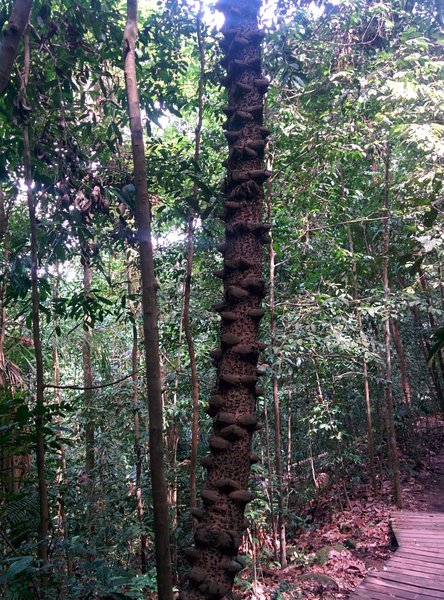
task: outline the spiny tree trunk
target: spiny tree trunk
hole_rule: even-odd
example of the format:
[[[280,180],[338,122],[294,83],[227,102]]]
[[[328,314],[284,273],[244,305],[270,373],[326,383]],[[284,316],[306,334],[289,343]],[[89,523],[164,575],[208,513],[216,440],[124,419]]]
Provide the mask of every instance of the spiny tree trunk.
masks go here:
[[[269,226],[262,222],[263,182],[271,175],[263,169],[263,156],[268,132],[263,126],[263,96],[269,84],[261,75],[261,40],[263,36],[257,27],[260,0],[220,0],[217,6],[225,15],[223,48],[226,54],[222,64],[228,69],[223,81],[229,92],[228,106],[224,110],[228,118],[226,135],[230,148],[224,187],[225,207],[222,217],[225,222],[225,241],[218,248],[224,256],[224,268],[214,274],[223,279],[224,299],[214,307],[221,315],[221,348],[211,353],[218,366],[215,388],[210,398],[208,412],[213,418],[213,432],[209,441],[212,454],[203,459],[203,464],[208,470],[206,482],[201,494],[204,506],[193,510],[193,514],[199,521],[194,534],[195,547],[185,550],[186,556],[193,565],[182,588],[181,597],[187,600],[206,598],[222,598],[230,593],[235,575],[243,566],[242,560],[236,557],[245,527],[244,508],[253,496],[247,489],[251,464],[258,459],[251,451],[252,434],[258,427],[255,411],[256,397],[262,393],[257,387],[257,359],[263,347],[258,338],[258,324],[264,312],[260,305],[266,291],[262,277],[262,248]]]
[[[45,465],[44,417],[45,413],[44,398],[44,371],[40,329],[39,289],[38,272],[38,248],[36,210],[32,189],[32,170],[30,137],[28,124],[24,123],[23,131],[24,171],[30,227],[31,276],[31,290],[32,324],[36,372],[36,414],[35,418],[36,436],[36,464],[38,481],[39,503],[38,550],[38,555],[44,566],[48,563],[48,544],[49,512]],[[26,29],[24,39],[25,43],[24,66],[20,95],[23,102],[26,98],[26,92],[29,78],[30,66],[30,49],[29,30]]]
[[[12,10],[8,25],[3,30],[3,38],[0,44],[0,95],[9,81],[14,63],[17,56],[21,39],[28,22],[32,5],[32,0],[16,0]]]
[[[156,294],[157,286],[154,273],[154,264],[151,229],[151,217],[149,205],[142,122],[137,84],[135,57],[135,47],[138,29],[137,12],[137,0],[127,0],[127,20],[124,34],[123,55],[127,98],[130,123],[136,194],[135,212],[140,258],[144,340],[148,399],[150,467],[153,507],[158,600],[172,600],[172,578],[169,533],[169,521],[166,484],[164,470],[163,429],[162,393],[160,366],[159,339],[157,319],[158,315]]]
[[[190,468],[190,501],[192,507],[196,505],[197,498],[196,485],[196,474],[198,447],[199,423],[199,385],[194,343],[191,326],[190,315],[191,282],[193,266],[193,241],[195,220],[194,211],[191,212],[189,217],[187,247],[187,261],[184,296],[184,310],[183,317],[185,334],[190,362],[193,412],[192,423],[192,438]],[[199,7],[196,23],[196,30],[199,54],[199,63],[200,67],[198,89],[198,114],[195,132],[195,144],[194,159],[196,171],[200,158],[201,134],[203,118],[203,99],[205,68],[205,62],[204,45],[202,31],[202,0]],[[198,192],[197,181],[193,182],[193,197],[196,204],[198,199]]]
[[[386,395],[387,429],[390,456],[390,460],[393,472],[393,481],[395,502],[398,508],[402,508],[402,494],[400,480],[400,472],[394,416],[391,355],[391,344],[390,315],[387,314],[384,326],[386,381]],[[385,162],[384,206],[384,224],[382,249],[383,259],[383,281],[384,295],[386,306],[386,310],[389,311],[389,299],[390,295],[389,278],[389,255],[390,233],[390,199],[389,195],[390,179],[390,148],[387,143]]]

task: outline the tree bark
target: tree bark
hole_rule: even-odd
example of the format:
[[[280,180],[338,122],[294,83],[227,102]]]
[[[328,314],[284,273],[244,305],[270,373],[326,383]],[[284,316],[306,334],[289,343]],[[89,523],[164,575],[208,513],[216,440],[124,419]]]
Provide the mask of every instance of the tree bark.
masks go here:
[[[124,34],[123,51],[125,78],[130,124],[136,195],[135,212],[140,259],[142,295],[144,342],[148,399],[151,488],[153,501],[154,529],[158,594],[159,600],[172,600],[172,581],[167,493],[164,469],[162,390],[160,368],[157,301],[156,296],[157,284],[154,273],[154,262],[151,229],[151,217],[149,204],[142,122],[137,84],[135,57],[135,47],[138,29],[137,12],[137,0],[127,0],[127,20]]]
[[[424,329],[419,311],[417,307],[412,306],[410,310],[417,330],[418,331],[421,349],[426,363],[430,352],[431,346],[428,339],[424,333]],[[442,412],[444,413],[444,392],[441,385],[438,372],[433,361],[430,367],[431,378],[436,392],[436,399]],[[399,282],[402,287],[406,287],[407,283],[402,276],[398,275]]]
[[[412,390],[408,374],[406,358],[400,330],[398,319],[391,319],[391,330],[398,360],[400,372],[401,384],[403,392],[404,402],[410,411],[412,401]]]
[[[88,506],[88,529],[91,535],[94,528],[94,505],[95,483],[95,428],[93,398],[93,377],[91,356],[92,344],[92,335],[91,324],[86,316],[84,320],[85,328],[83,334],[82,354],[83,370],[83,385],[85,389],[83,395],[84,408],[86,420],[85,427],[85,464],[86,486]],[[90,296],[92,281],[92,270],[89,260],[87,247],[82,250],[83,274],[83,291],[86,297]]]
[[[257,27],[260,0],[239,0],[235,2],[220,0],[217,6],[225,15],[222,45],[226,55],[222,63],[228,70],[222,81],[229,91],[228,105],[224,110],[228,118],[225,135],[230,146],[224,190],[226,199],[222,218],[225,222],[225,242],[218,246],[224,257],[224,268],[214,273],[224,281],[224,299],[214,307],[221,315],[221,347],[211,354],[217,364],[217,381],[209,402],[208,412],[213,418],[213,432],[209,441],[212,454],[202,460],[208,471],[205,484],[201,494],[204,506],[192,512],[199,522],[194,534],[195,547],[186,550],[185,554],[193,566],[182,586],[181,599],[198,600],[205,598],[222,598],[230,594],[235,574],[244,566],[237,554],[245,528],[244,509],[253,496],[247,489],[251,464],[257,460],[251,453],[252,433],[259,426],[255,415],[256,397],[262,393],[256,386],[258,380],[257,361],[262,347],[258,338],[258,325],[264,311],[260,306],[265,293],[265,286],[262,276],[263,243],[268,242],[268,224],[262,223],[263,183],[271,175],[263,168],[263,157],[268,131],[263,126],[263,97],[268,85],[261,72],[261,40],[263,36]]]
[[[432,298],[431,296],[429,284],[428,284],[425,272],[422,268],[419,271],[419,279],[420,285],[422,289],[426,296],[426,301],[429,309],[433,308]],[[444,379],[444,350],[442,349],[437,352],[437,362],[440,368],[442,378]],[[436,323],[435,318],[432,311],[428,309],[427,313],[430,327],[433,331],[436,327]]]
[[[32,0],[16,0],[12,10],[10,18],[7,26],[3,31],[3,38],[0,44],[0,95],[9,81],[13,66],[17,56],[21,39],[28,22],[32,6]]]
[[[362,360],[363,370],[364,392],[365,400],[367,431],[367,441],[369,456],[369,473],[373,491],[376,492],[377,488],[375,470],[375,458],[371,404],[368,370],[368,364],[364,355]],[[354,245],[351,225],[348,223],[348,233],[349,243],[352,260],[354,295],[356,303],[356,308],[355,312],[359,333],[362,339],[364,333],[361,315],[358,304],[359,296],[358,275],[356,257],[354,250]]]
[[[275,471],[277,483],[278,501],[278,525],[279,547],[279,561],[282,568],[286,568],[287,564],[286,547],[286,532],[284,514],[283,475],[281,453],[282,449],[281,436],[281,429],[280,406],[277,372],[277,365],[278,357],[274,352],[273,365],[273,375],[272,379],[273,391],[274,427],[275,455]],[[277,325],[276,323],[275,302],[275,252],[273,246],[273,241],[271,240],[269,255],[269,301],[271,317],[271,331],[272,347],[274,349]],[[268,214],[271,215],[271,192],[268,188],[267,195]]]
[[[393,471],[393,481],[395,502],[398,508],[402,508],[402,494],[400,480],[400,472],[394,416],[394,411],[392,381],[391,350],[391,345],[390,316],[388,312],[384,324],[385,355],[386,375],[386,394],[387,426],[389,449],[392,469]],[[382,252],[383,256],[383,279],[384,297],[387,311],[389,311],[389,299],[390,295],[389,278],[390,211],[390,197],[389,193],[390,183],[390,148],[388,143],[384,160],[385,166],[384,193],[384,222]]]
[[[147,536],[145,532],[144,521],[144,505],[141,482],[142,472],[142,447],[140,439],[140,409],[138,379],[138,360],[139,359],[137,317],[136,310],[132,302],[130,302],[130,307],[134,320],[132,327],[133,340],[131,358],[132,371],[133,393],[134,427],[134,445],[136,465],[136,473],[135,488],[138,520],[141,531],[140,536],[140,557],[141,573],[147,573]],[[133,274],[130,263],[130,257],[128,254],[127,259],[128,295],[132,296],[135,292],[133,280]]]
[[[189,215],[187,246],[187,260],[184,295],[184,306],[183,321],[185,334],[190,362],[193,412],[192,421],[192,436],[190,470],[190,506],[195,507],[197,503],[196,478],[199,426],[199,386],[194,343],[190,319],[191,282],[193,266],[193,242],[195,218],[193,209]],[[196,24],[196,30],[198,46],[200,67],[198,87],[198,113],[195,134],[195,140],[194,159],[196,176],[200,157],[201,136],[203,117],[203,99],[205,66],[204,43],[202,33],[202,16],[203,4],[200,0]],[[198,199],[198,188],[196,180],[193,184],[193,197],[196,204]]]
[[[24,123],[23,128],[24,171],[30,227],[31,277],[31,296],[33,340],[35,357],[36,377],[36,414],[35,418],[36,436],[36,463],[38,482],[39,504],[38,555],[43,565],[48,564],[48,545],[49,511],[45,466],[45,445],[43,428],[45,424],[44,387],[44,371],[40,329],[39,289],[38,272],[38,248],[36,210],[32,189],[32,170],[30,138],[28,124]],[[24,60],[24,67],[20,93],[23,101],[26,97],[26,92],[29,79],[30,65],[30,50],[29,29],[26,29],[24,36],[25,43]]]
[[[6,331],[6,308],[5,304],[7,284],[7,273],[9,269],[9,244],[8,217],[5,207],[3,189],[0,183],[0,243],[2,244],[4,253],[3,260],[4,265],[2,270],[4,275],[0,284],[0,390],[4,390],[6,387],[6,376],[4,346]]]

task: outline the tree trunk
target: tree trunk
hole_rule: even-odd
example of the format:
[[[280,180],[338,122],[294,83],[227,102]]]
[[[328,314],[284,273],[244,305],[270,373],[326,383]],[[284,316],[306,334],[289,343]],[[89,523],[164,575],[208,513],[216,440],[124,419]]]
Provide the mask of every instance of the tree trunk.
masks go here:
[[[94,529],[94,506],[95,484],[95,429],[93,399],[93,378],[91,357],[92,343],[92,333],[90,321],[85,317],[84,321],[85,327],[83,334],[82,356],[83,366],[83,385],[85,389],[83,393],[84,408],[86,420],[85,429],[85,466],[86,484],[88,507],[88,529],[91,534]],[[92,280],[92,269],[89,262],[88,254],[88,250],[84,249],[82,253],[83,271],[83,291],[86,297],[90,296]]]
[[[426,275],[423,269],[419,269],[419,280],[421,287],[423,291],[426,295],[426,301],[429,308],[433,308],[432,299],[429,286],[427,280]],[[444,378],[444,350],[442,349],[437,352],[437,361],[439,365],[441,373],[442,378]],[[427,314],[428,314],[429,325],[432,330],[435,330],[436,326],[436,322],[432,311],[428,310]]]
[[[278,358],[275,352],[273,360],[273,397],[274,419],[275,459],[275,471],[277,483],[278,501],[278,524],[279,546],[279,561],[282,568],[286,568],[287,564],[286,549],[286,534],[284,514],[283,479],[281,452],[281,430],[280,407],[277,372],[277,362]],[[274,348],[277,327],[276,323],[275,304],[275,254],[272,240],[269,253],[270,267],[269,302],[270,302],[272,347]],[[271,193],[267,193],[267,200],[269,208],[268,213],[271,214]]]
[[[430,352],[431,346],[428,339],[424,333],[421,317],[418,308],[413,306],[411,309],[412,316],[419,335],[419,338],[422,352],[426,363]],[[437,369],[433,361],[430,367],[430,372],[436,395],[436,399],[441,410],[444,414],[444,392],[441,385]],[[402,287],[406,287],[406,282],[399,274],[398,276],[399,282]]]
[[[136,467],[136,473],[135,488],[138,520],[141,531],[140,536],[140,557],[141,573],[147,573],[147,536],[145,532],[144,519],[144,505],[141,482],[142,470],[142,447],[140,439],[140,408],[138,382],[138,359],[139,355],[138,346],[138,337],[137,318],[136,309],[130,300],[130,307],[134,320],[132,327],[133,339],[131,359],[133,390],[134,430],[134,444]],[[133,273],[130,264],[130,257],[128,254],[127,259],[128,295],[132,296],[135,292],[133,280]]]
[[[394,420],[394,411],[392,381],[390,316],[388,312],[384,325],[385,355],[386,375],[386,399],[388,439],[391,465],[393,472],[393,481],[395,502],[398,508],[402,508],[402,494],[400,480],[400,471],[395,427]],[[389,255],[390,233],[390,198],[389,194],[390,178],[390,147],[387,143],[385,161],[384,207],[384,224],[382,249],[383,259],[383,279],[384,295],[386,306],[386,310],[389,311],[389,299],[390,295],[389,278]]]
[[[35,418],[36,436],[36,461],[39,497],[38,555],[43,565],[48,564],[48,544],[49,510],[45,466],[45,455],[44,428],[45,424],[44,385],[44,371],[40,329],[39,291],[38,270],[38,247],[36,213],[36,208],[32,190],[32,168],[30,139],[28,126],[25,122],[23,130],[24,174],[27,193],[27,202],[30,225],[31,277],[31,290],[32,324],[36,372],[36,414]],[[29,31],[27,27],[24,37],[25,42],[24,63],[20,95],[22,100],[26,100],[26,92],[29,78],[30,62],[30,48]]]
[[[256,388],[258,355],[263,348],[258,339],[258,325],[264,311],[259,307],[266,290],[262,275],[262,246],[267,240],[268,225],[262,223],[263,183],[270,175],[263,167],[263,155],[268,132],[263,126],[263,96],[269,83],[262,78],[260,44],[262,37],[257,25],[260,2],[256,0],[243,0],[233,3],[221,0],[217,7],[225,13],[222,45],[226,54],[223,62],[228,74],[222,80],[229,90],[229,103],[224,111],[228,117],[226,136],[230,147],[224,190],[226,197],[223,219],[226,223],[225,242],[218,247],[224,256],[224,268],[214,273],[224,281],[224,300],[214,307],[221,315],[221,348],[211,354],[218,363],[217,383],[210,398],[209,413],[213,418],[213,433],[208,441],[213,454],[202,460],[209,471],[201,495],[205,506],[192,512],[199,522],[194,535],[195,547],[185,551],[193,566],[182,588],[181,597],[187,600],[224,597],[230,593],[235,574],[244,564],[236,558],[245,528],[244,509],[253,496],[247,489],[250,467],[257,459],[251,452],[252,433],[258,427],[255,415],[256,397],[262,392]]]
[[[32,0],[16,0],[12,10],[8,25],[3,30],[3,38],[0,44],[0,95],[9,81],[15,60],[17,56],[21,39],[28,22],[32,5]]]
[[[162,390],[160,368],[159,340],[157,319],[158,315],[156,294],[157,288],[154,272],[154,263],[151,230],[151,218],[148,194],[142,122],[137,84],[135,58],[135,47],[138,29],[137,12],[137,0],[127,0],[127,20],[124,35],[123,57],[130,124],[136,195],[135,212],[140,258],[144,340],[148,399],[150,467],[153,508],[158,598],[162,600],[172,600],[172,577],[169,534],[169,520],[166,483],[164,469]]]
[[[406,358],[400,330],[398,319],[391,319],[391,331],[396,350],[400,371],[401,385],[403,392],[404,402],[410,411],[412,401],[412,390],[408,374]]]
[[[191,210],[188,225],[187,254],[187,260],[184,295],[184,304],[183,321],[185,334],[190,362],[191,376],[193,414],[192,419],[192,436],[190,470],[190,506],[195,507],[197,503],[196,478],[199,426],[199,387],[195,351],[190,319],[191,282],[193,265],[193,241],[195,218]],[[195,144],[194,159],[196,176],[200,157],[201,134],[203,118],[203,100],[205,65],[204,44],[201,23],[203,4],[200,0],[196,24],[196,30],[199,54],[199,63],[200,67],[198,87],[198,114],[195,132]],[[198,190],[197,181],[193,182],[193,197],[196,204],[198,200]]]
[[[56,437],[58,441],[56,481],[57,486],[58,526],[59,534],[66,544],[69,536],[69,530],[65,507],[65,491],[67,484],[67,470],[65,448],[62,439],[62,434],[60,430],[57,430]],[[58,347],[59,341],[59,336],[55,332],[53,347],[53,383],[55,391],[55,401],[61,413],[62,393],[60,386],[60,367]],[[57,300],[58,296],[59,280],[60,279],[58,262],[55,269],[55,274],[56,280],[53,286],[53,301]],[[66,548],[66,570],[69,577],[73,574],[71,554]],[[61,416],[57,417],[57,426],[61,427]],[[58,324],[58,320],[56,315],[53,316],[56,327]]]
[[[375,470],[375,457],[371,405],[369,379],[368,372],[368,364],[364,355],[362,361],[363,370],[364,390],[366,414],[367,432],[367,441],[369,457],[369,473],[373,491],[376,492],[377,488]],[[359,333],[362,340],[364,334],[361,315],[359,309],[359,296],[358,275],[355,251],[351,226],[349,223],[348,228],[348,236],[351,256],[352,256],[353,281],[354,289],[354,297],[356,304],[356,308],[355,312]]]
[[[4,344],[6,332],[6,308],[5,304],[7,283],[8,278],[7,274],[9,270],[9,245],[8,218],[4,201],[3,189],[0,183],[0,242],[3,248],[3,276],[0,282],[0,390],[6,389],[6,369],[4,349]]]

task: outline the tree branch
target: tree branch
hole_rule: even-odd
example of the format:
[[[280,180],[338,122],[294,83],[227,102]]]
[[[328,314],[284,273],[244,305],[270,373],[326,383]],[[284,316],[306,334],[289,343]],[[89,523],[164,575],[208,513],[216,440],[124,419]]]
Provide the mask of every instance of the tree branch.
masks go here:
[[[99,385],[86,387],[74,385],[61,385],[45,384],[44,388],[59,389],[69,389],[81,391],[94,390],[101,389],[113,386],[118,384],[132,377],[139,370],[133,372],[115,381]]]

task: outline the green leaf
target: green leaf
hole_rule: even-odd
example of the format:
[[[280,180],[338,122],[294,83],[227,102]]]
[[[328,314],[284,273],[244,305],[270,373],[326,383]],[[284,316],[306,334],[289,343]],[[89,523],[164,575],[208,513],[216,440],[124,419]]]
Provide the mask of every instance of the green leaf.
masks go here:
[[[9,579],[26,570],[30,566],[34,559],[34,556],[23,556],[16,560],[10,565],[6,574],[6,578]]]

